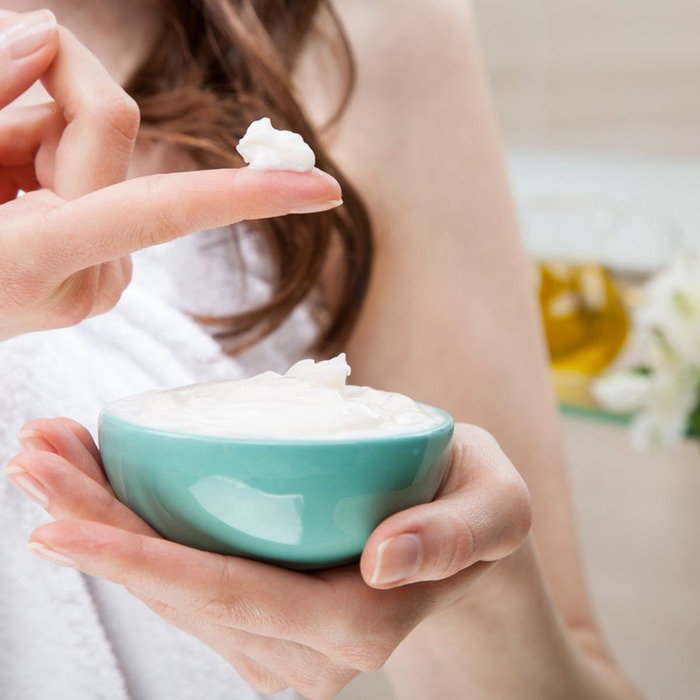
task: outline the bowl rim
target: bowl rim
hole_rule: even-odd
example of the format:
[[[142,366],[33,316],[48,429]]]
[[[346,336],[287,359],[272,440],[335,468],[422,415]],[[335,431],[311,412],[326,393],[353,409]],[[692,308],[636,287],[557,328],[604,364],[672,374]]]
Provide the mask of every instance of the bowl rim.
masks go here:
[[[226,436],[178,431],[151,427],[147,425],[129,421],[111,414],[108,406],[101,410],[98,419],[98,434],[105,422],[111,422],[137,432],[163,438],[198,441],[203,442],[256,446],[312,446],[317,445],[330,446],[378,444],[388,442],[395,443],[403,441],[408,442],[450,434],[454,431],[454,418],[444,410],[428,404],[415,402],[420,406],[440,416],[442,421],[431,428],[415,431],[384,435],[367,435],[354,437],[328,438],[289,438]]]

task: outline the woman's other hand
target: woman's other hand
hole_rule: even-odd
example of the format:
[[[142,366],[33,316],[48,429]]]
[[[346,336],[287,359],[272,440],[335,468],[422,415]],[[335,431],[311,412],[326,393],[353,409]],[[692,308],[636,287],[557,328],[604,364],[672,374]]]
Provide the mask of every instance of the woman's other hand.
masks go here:
[[[102,470],[97,449],[86,429],[66,419],[31,421],[20,435],[26,450],[12,459],[6,475],[59,520],[34,532],[30,545],[37,554],[122,585],[168,621],[195,636],[228,660],[250,684],[262,691],[273,692],[291,686],[310,698],[331,698],[360,671],[373,671],[381,667],[404,638],[427,618],[474,593],[476,581],[525,541],[530,525],[529,494],[517,472],[489,433],[468,425],[457,426],[448,476],[435,502],[398,513],[380,524],[367,543],[360,565],[301,574],[252,561],[198,551],[161,539],[150,527],[115,499]]]
[[[139,109],[99,62],[69,31],[57,25],[53,14],[43,11],[19,14],[0,10],[0,261],[0,340],[22,333],[71,325],[113,307],[132,276],[129,253],[201,229],[231,224],[241,220],[323,210],[337,205],[341,195],[336,181],[322,173],[253,172],[246,169],[176,173],[126,180],[139,125]],[[27,104],[14,102],[39,80],[48,96],[46,102]]]

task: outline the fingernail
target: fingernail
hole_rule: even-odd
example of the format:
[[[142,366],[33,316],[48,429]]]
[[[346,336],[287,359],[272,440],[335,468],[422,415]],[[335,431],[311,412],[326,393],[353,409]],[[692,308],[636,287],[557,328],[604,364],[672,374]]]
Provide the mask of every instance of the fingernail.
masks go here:
[[[6,50],[11,59],[20,59],[30,55],[44,46],[57,27],[57,22],[53,13],[48,10],[44,9],[22,14],[17,16],[15,20],[4,26],[0,32],[0,48]]]
[[[72,559],[63,553],[57,551],[37,542],[29,542],[28,547],[34,554],[55,564],[63,566],[75,567],[76,565]]]
[[[310,174],[324,179],[335,186],[340,187],[339,183],[335,177],[329,173],[316,167],[314,167],[310,172]]]
[[[322,212],[339,206],[343,204],[343,199],[336,199],[334,200],[328,200],[324,202],[317,202],[300,205],[289,211],[292,214],[304,214]]]
[[[31,475],[24,469],[16,465],[10,465],[4,471],[5,475],[14,486],[25,495],[45,509],[48,505],[49,501],[43,486]]]
[[[43,438],[42,434],[34,430],[23,430],[18,433],[17,438],[18,442],[25,450],[36,451],[46,451],[55,452],[52,446]]]
[[[404,534],[383,541],[378,547],[374,571],[370,580],[371,584],[375,585],[379,584],[384,585],[398,582],[414,575],[420,567],[423,556],[421,539],[416,534]]]

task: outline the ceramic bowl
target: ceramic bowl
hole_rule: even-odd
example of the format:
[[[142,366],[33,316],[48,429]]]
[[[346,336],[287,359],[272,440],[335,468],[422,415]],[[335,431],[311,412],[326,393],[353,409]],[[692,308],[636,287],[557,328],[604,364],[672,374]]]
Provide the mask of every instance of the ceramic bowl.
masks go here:
[[[204,550],[248,557],[296,569],[321,568],[357,560],[368,537],[377,524],[392,513],[434,499],[449,460],[449,445],[454,427],[451,416],[430,406],[442,419],[437,428],[399,436],[332,440],[244,439],[187,434],[157,430],[124,421],[103,410],[99,424],[99,442],[106,473],[118,497],[167,539]]]

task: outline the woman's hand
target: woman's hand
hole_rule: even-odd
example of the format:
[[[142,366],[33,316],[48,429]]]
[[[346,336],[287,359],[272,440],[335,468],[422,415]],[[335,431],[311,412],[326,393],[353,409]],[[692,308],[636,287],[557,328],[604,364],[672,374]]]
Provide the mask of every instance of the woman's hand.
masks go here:
[[[517,472],[489,434],[473,426],[457,425],[448,475],[436,501],[394,515],[379,525],[366,545],[360,565],[300,574],[249,560],[197,551],[165,540],[114,497],[102,470],[97,449],[86,429],[66,419],[31,421],[19,435],[25,450],[12,459],[5,474],[58,520],[33,532],[29,545],[36,554],[123,585],[168,621],[195,636],[227,659],[249,683],[262,691],[273,692],[290,686],[311,698],[331,698],[359,672],[379,669],[410,631],[427,618],[465,597],[475,582],[499,560],[517,549],[526,537],[530,523],[529,494]]]
[[[131,278],[130,253],[197,230],[231,224],[241,220],[323,210],[337,205],[341,196],[337,181],[322,173],[254,172],[247,169],[177,173],[126,180],[139,125],[137,104],[113,80],[96,58],[68,31],[57,25],[51,12],[43,11],[20,14],[0,10],[0,262],[0,340],[26,332],[70,325],[113,307]],[[41,104],[12,104],[39,79],[49,97]]]

